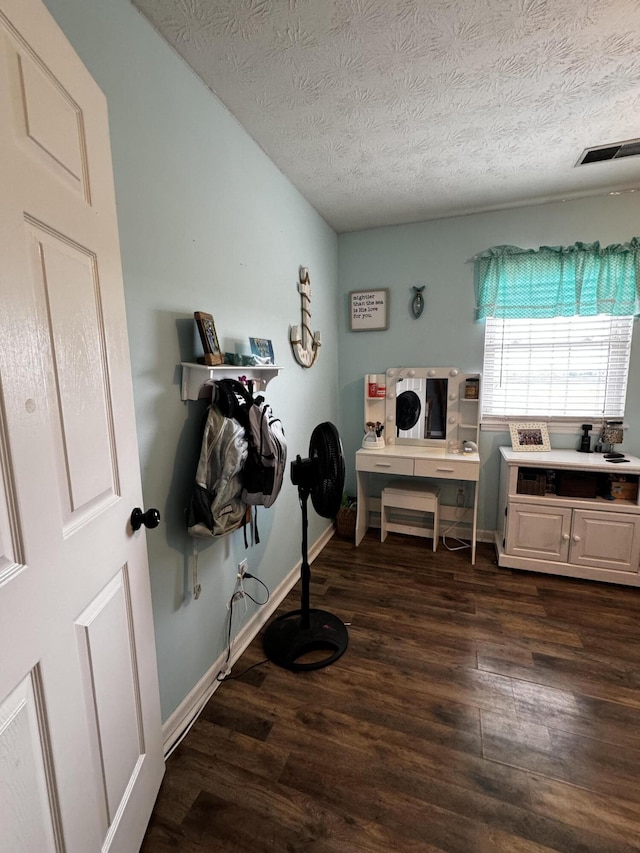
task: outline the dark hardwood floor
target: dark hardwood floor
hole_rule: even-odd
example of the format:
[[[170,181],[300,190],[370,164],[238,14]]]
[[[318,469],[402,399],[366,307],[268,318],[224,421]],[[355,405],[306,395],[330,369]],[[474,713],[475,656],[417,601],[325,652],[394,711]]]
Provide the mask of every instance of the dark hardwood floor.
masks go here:
[[[321,670],[294,674],[269,662],[221,685],[170,760],[142,850],[157,851],[331,851],[423,853],[531,853],[551,850],[566,853],[621,853],[640,849],[640,590],[498,568],[492,546],[480,544],[475,568],[470,565],[470,551],[431,551],[431,541],[392,534],[380,545],[378,531],[370,531],[360,547],[335,537],[312,565],[311,606],[331,611],[349,624],[349,648],[340,660]],[[234,675],[264,658],[259,637],[234,667]],[[298,587],[281,607],[282,612],[300,607]]]

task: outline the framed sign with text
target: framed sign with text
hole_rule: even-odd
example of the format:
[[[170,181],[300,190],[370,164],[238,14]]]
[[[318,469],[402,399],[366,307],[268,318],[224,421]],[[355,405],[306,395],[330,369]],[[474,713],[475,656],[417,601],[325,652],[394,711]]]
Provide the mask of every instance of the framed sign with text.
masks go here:
[[[349,295],[350,301],[350,331],[362,331],[385,330],[389,327],[389,289],[378,289],[351,291]]]

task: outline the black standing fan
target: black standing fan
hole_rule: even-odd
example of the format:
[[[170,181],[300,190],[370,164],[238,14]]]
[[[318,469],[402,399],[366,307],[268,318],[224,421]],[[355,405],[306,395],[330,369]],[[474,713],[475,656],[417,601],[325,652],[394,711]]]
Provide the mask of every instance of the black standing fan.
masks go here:
[[[341,503],[345,477],[344,460],[340,438],[336,428],[331,422],[324,422],[313,429],[309,447],[309,458],[303,459],[298,455],[291,465],[292,484],[297,485],[302,513],[302,527],[301,608],[277,617],[265,631],[263,645],[266,656],[279,666],[295,671],[320,669],[336,661],[346,650],[348,643],[348,632],[343,622],[333,614],[309,607],[310,568],[308,561],[308,523],[307,504],[309,496],[317,513],[326,518],[335,518]],[[310,653],[325,650],[329,653],[319,660],[300,661],[301,657]]]

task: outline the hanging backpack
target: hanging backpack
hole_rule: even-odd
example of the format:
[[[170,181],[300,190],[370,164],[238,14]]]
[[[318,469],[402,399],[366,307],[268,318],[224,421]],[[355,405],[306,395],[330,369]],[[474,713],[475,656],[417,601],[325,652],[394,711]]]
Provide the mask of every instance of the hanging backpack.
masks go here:
[[[286,465],[287,447],[283,428],[280,419],[275,417],[269,404],[260,396],[254,399],[246,387],[236,380],[224,379],[217,383],[217,402],[223,412],[240,423],[244,429],[248,445],[247,455],[242,472],[242,498],[247,505],[270,507],[275,501],[281,489]]]
[[[242,497],[242,474],[248,451],[248,444],[244,435],[244,428],[236,421],[223,415],[213,403],[208,410],[194,486],[187,515],[187,528],[190,535],[198,537],[213,537],[222,536],[240,527],[245,520],[246,504]]]

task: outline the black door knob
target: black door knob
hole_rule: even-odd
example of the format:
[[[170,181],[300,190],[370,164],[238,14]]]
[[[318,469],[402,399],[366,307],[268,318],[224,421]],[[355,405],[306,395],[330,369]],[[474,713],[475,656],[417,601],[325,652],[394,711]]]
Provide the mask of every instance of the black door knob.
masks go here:
[[[143,525],[150,529],[156,528],[159,525],[161,518],[159,510],[155,508],[151,508],[143,513],[142,509],[136,506],[133,510],[130,517],[131,528],[136,532]]]

